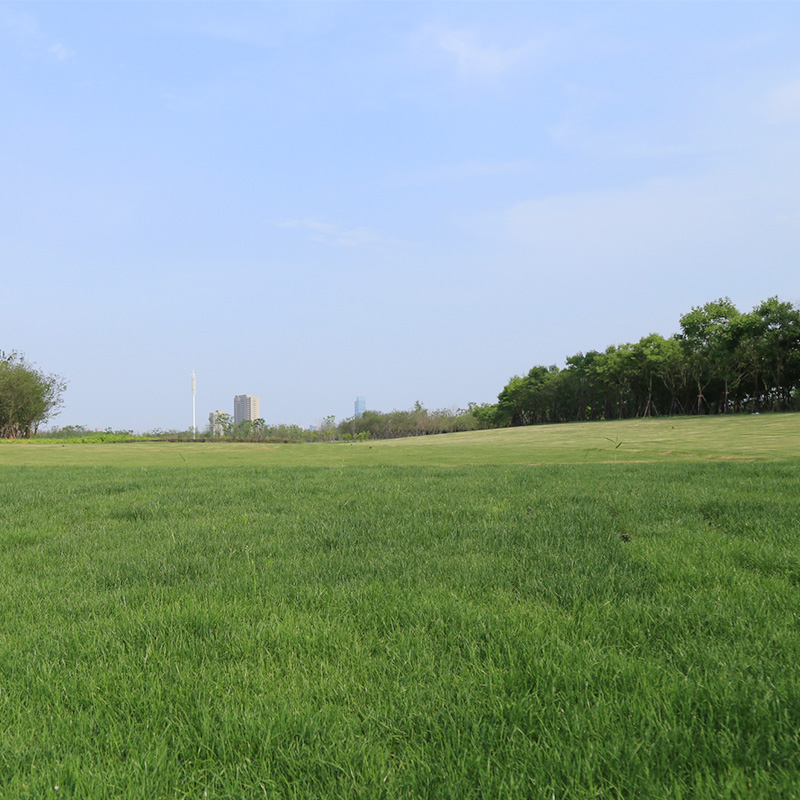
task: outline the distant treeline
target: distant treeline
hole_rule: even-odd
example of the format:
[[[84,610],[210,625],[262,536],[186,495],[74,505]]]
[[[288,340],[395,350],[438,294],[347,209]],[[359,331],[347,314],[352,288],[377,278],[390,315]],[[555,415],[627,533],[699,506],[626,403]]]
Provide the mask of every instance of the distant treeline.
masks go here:
[[[80,425],[56,427],[38,433],[38,439],[69,440],[76,443],[104,443],[138,441],[224,441],[278,443],[322,442],[339,441],[362,441],[370,439],[394,438],[477,429],[478,425],[470,410],[444,410],[430,411],[417,402],[413,410],[384,413],[367,410],[361,418],[353,418],[337,423],[334,416],[327,417],[314,429],[284,424],[271,425],[260,419],[233,424],[231,415],[219,414],[215,426],[210,424],[195,435],[192,430],[167,430],[157,429],[141,434],[128,430],[92,430]]]
[[[321,426],[314,430],[291,424],[269,424],[264,419],[246,420],[236,423],[233,416],[224,412],[217,412],[213,423],[209,422],[203,435],[211,439],[222,440],[261,442],[303,442],[328,441],[336,438],[336,434],[334,417],[326,417]],[[187,433],[191,439],[191,430]]]
[[[633,344],[610,345],[604,352],[579,353],[566,359],[566,367],[534,366],[526,375],[512,377],[498,397],[497,403],[474,408],[473,415],[480,427],[499,427],[586,420],[618,419],[659,415],[781,411],[797,409],[800,384],[800,310],[774,296],[758,305],[749,313],[741,313],[727,297],[696,307],[680,318],[680,332],[668,338],[652,333]]]
[[[72,425],[52,428],[38,433],[37,438],[42,439],[68,440],[77,443],[103,443],[141,441],[203,441],[216,440],[262,442],[284,442],[323,441],[338,437],[328,432],[322,432],[305,429],[295,425],[268,425],[261,419],[235,424],[231,423],[215,430],[209,426],[203,431],[194,432],[191,428],[182,430],[166,430],[158,428],[144,433],[137,433],[131,430],[116,430],[109,428],[100,431],[90,429],[82,425]]]
[[[418,401],[412,410],[396,410],[386,413],[368,410],[359,417],[354,417],[341,422],[337,428],[340,438],[346,441],[350,439],[379,439],[426,435],[472,430],[479,427],[473,412],[477,407],[472,403],[468,409],[448,409],[428,410]]]
[[[209,438],[240,441],[289,441],[293,442],[360,441],[371,439],[394,438],[475,429],[477,425],[470,410],[442,410],[430,411],[417,402],[412,410],[383,413],[376,411],[365,411],[361,417],[353,417],[337,423],[335,416],[326,416],[318,426],[308,429],[293,425],[270,425],[261,419],[234,424],[228,414],[218,413],[215,425],[209,425],[203,435]]]

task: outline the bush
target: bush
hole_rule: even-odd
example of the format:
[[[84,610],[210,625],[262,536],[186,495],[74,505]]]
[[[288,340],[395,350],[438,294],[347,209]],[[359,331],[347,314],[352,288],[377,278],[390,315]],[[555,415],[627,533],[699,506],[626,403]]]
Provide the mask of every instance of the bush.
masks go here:
[[[48,375],[27,363],[21,354],[14,352],[7,354],[0,352],[0,438],[29,438],[37,432],[39,425],[55,415],[62,404],[62,395],[67,386],[64,379],[57,375]]]

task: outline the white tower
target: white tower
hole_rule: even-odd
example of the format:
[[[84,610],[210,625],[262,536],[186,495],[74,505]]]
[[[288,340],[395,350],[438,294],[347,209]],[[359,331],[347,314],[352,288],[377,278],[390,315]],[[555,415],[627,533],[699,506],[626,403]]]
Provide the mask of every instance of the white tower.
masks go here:
[[[196,437],[196,375],[194,369],[191,374],[192,380],[192,413],[193,417],[192,428],[193,439],[197,438]]]

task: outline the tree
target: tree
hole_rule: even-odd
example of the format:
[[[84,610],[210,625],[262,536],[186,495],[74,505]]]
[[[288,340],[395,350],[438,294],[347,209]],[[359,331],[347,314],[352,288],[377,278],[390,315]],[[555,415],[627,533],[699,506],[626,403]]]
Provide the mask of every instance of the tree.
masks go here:
[[[232,435],[233,423],[233,416],[227,412],[221,411],[214,411],[209,416],[209,422],[206,431],[208,436],[215,437],[229,437]]]
[[[790,407],[793,388],[800,379],[800,311],[788,302],[782,302],[775,296],[755,307],[752,313],[746,315],[743,324],[751,345],[749,353],[755,380],[755,388],[757,399],[761,394],[762,384],[768,400],[780,411]]]
[[[635,396],[633,387],[639,376],[637,369],[637,353],[632,345],[627,343],[620,345],[611,345],[605,351],[603,360],[599,366],[599,373],[604,379],[609,390],[615,390],[617,397],[616,417],[620,419],[635,415],[636,411],[635,404],[631,402]]]
[[[585,354],[580,352],[566,359],[567,366],[563,373],[572,408],[570,419],[579,420],[589,420],[602,414],[603,404],[603,395],[601,385],[601,376],[597,370],[603,359],[603,355],[591,349]]]
[[[741,315],[729,298],[725,297],[705,304],[701,307],[693,307],[691,311],[680,318],[680,324],[682,329],[681,340],[684,344],[691,369],[693,381],[697,388],[697,413],[703,413],[703,404],[710,405],[704,393],[710,382],[716,377],[724,383],[724,397],[721,403],[722,410],[727,412],[729,390],[731,381],[735,376],[735,343],[736,321]]]
[[[647,396],[640,414],[646,417],[655,414],[665,413],[673,414],[677,403],[676,396],[685,362],[679,341],[673,339],[666,339],[658,334],[652,332],[631,347],[636,359],[636,366],[640,381],[646,390]],[[669,395],[669,402],[664,396],[664,389]],[[659,405],[658,398],[659,394],[664,402]]]
[[[335,440],[338,434],[335,415],[328,415],[322,419],[318,427],[318,431],[323,441],[330,441]]]
[[[25,361],[24,356],[16,352],[8,354],[0,352],[0,438],[29,438],[37,432],[39,425],[54,416],[63,403],[62,396],[67,384],[61,376],[46,374]]]
[[[557,382],[560,371],[555,365],[548,367],[538,365],[531,368],[525,377],[515,376],[511,378],[498,397],[496,420],[500,426],[517,426],[556,421],[558,407]]]
[[[688,365],[683,348],[680,341],[675,335],[667,339],[660,337],[651,341],[656,344],[649,356],[655,363],[656,374],[667,393],[669,397],[668,401],[664,404],[662,412],[670,415],[682,412],[682,405],[677,397],[680,390],[687,385]]]

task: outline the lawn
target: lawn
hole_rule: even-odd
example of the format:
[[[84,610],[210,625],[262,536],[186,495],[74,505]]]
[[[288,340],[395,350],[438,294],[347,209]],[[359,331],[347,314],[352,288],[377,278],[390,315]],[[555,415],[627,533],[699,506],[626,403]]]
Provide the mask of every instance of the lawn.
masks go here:
[[[775,414],[756,416],[679,417],[537,426],[353,443],[282,444],[137,442],[82,445],[44,440],[34,442],[0,440],[0,465],[149,466],[343,466],[408,465],[423,466],[583,464],[598,463],[684,462],[695,460],[788,460],[800,458],[800,414]]]
[[[3,444],[0,454],[0,797],[151,798],[400,798],[613,798],[672,797],[788,798],[800,795],[800,463],[796,457],[798,416],[572,425],[355,445],[57,445]]]

